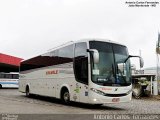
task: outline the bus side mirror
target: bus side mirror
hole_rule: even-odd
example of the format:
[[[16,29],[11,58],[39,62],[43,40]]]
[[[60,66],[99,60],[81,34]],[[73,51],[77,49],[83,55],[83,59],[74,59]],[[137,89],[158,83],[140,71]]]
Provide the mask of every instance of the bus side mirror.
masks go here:
[[[142,68],[144,66],[144,62],[142,57],[138,56],[129,55],[125,60],[124,62],[126,62],[129,58],[134,57],[138,57],[139,59],[140,64],[140,68]]]
[[[142,68],[144,66],[144,62],[142,57],[139,57],[140,61],[140,67]]]
[[[94,64],[98,64],[99,62],[99,54],[98,50],[94,49],[87,49],[87,52],[90,52],[92,54],[93,58],[93,60]]]

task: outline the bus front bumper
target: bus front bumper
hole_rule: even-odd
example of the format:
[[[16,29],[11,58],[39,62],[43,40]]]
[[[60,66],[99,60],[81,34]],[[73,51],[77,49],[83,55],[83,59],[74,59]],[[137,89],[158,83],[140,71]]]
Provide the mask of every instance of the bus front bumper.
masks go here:
[[[88,101],[92,104],[97,104],[112,103],[117,103],[130,102],[132,98],[132,92],[129,94],[125,96],[117,97],[111,97],[100,95],[96,93],[92,92],[92,95],[90,97],[90,101]]]

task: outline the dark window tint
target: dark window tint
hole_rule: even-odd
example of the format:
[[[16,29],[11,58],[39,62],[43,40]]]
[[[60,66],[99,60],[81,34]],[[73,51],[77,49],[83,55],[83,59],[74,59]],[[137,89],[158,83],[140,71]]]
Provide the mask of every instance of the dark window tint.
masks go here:
[[[67,46],[63,48],[61,48],[57,50],[52,51],[36,57],[32,58],[21,63],[20,70],[21,71],[22,71],[38,68],[49,66],[55,65],[62,64],[70,62],[74,61],[73,60],[73,45],[68,45],[70,46]]]
[[[17,74],[13,74],[12,77],[14,79],[19,79],[19,75]]]
[[[12,79],[12,75],[10,74],[6,74],[5,77],[6,78]]]
[[[121,45],[113,44],[113,49],[115,54],[118,54],[126,56],[128,55],[128,51],[126,47]]]
[[[0,78],[5,78],[5,74],[0,74]]]
[[[19,77],[19,75],[17,74],[7,74],[1,73],[0,76],[0,78],[9,79],[18,79]]]
[[[58,58],[59,56],[59,64],[67,63],[72,62],[73,62],[73,45],[68,45],[70,46],[67,46],[63,48],[59,49]]]
[[[101,52],[113,53],[112,46],[112,44],[110,43],[103,42],[95,41],[91,41],[89,43],[90,45],[90,49],[95,49]]]
[[[85,43],[77,43],[75,47],[75,55],[74,64],[74,68],[76,80],[83,83],[88,84],[88,57],[87,48],[87,44]]]
[[[50,56],[49,54],[44,54],[39,56],[38,56],[34,58],[27,60],[21,63],[20,70],[23,71],[32,69],[39,68],[47,66],[54,64],[58,63],[57,62],[58,57],[54,56]]]

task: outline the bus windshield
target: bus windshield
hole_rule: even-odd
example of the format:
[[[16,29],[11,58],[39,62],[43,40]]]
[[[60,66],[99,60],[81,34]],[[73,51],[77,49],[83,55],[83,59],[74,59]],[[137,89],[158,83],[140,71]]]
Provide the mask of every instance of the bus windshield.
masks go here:
[[[95,64],[93,63],[92,54],[91,57],[91,71],[92,81],[97,84],[99,85],[108,86],[126,86],[131,85],[131,81],[130,64],[130,60],[125,61],[128,57],[128,51],[126,47],[125,46],[112,43],[103,42],[97,41],[90,41],[89,46],[90,44],[90,49],[94,49],[98,50],[99,54],[99,63]]]

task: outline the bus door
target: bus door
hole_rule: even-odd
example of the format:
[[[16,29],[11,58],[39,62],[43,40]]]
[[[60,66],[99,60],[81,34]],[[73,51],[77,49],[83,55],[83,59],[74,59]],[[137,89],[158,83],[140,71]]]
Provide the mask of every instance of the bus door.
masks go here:
[[[80,43],[77,43],[75,46],[75,51],[74,66],[74,70],[76,81],[76,92],[78,95],[80,103],[81,102],[87,102],[88,98],[88,59],[87,46],[88,45],[84,42]]]

